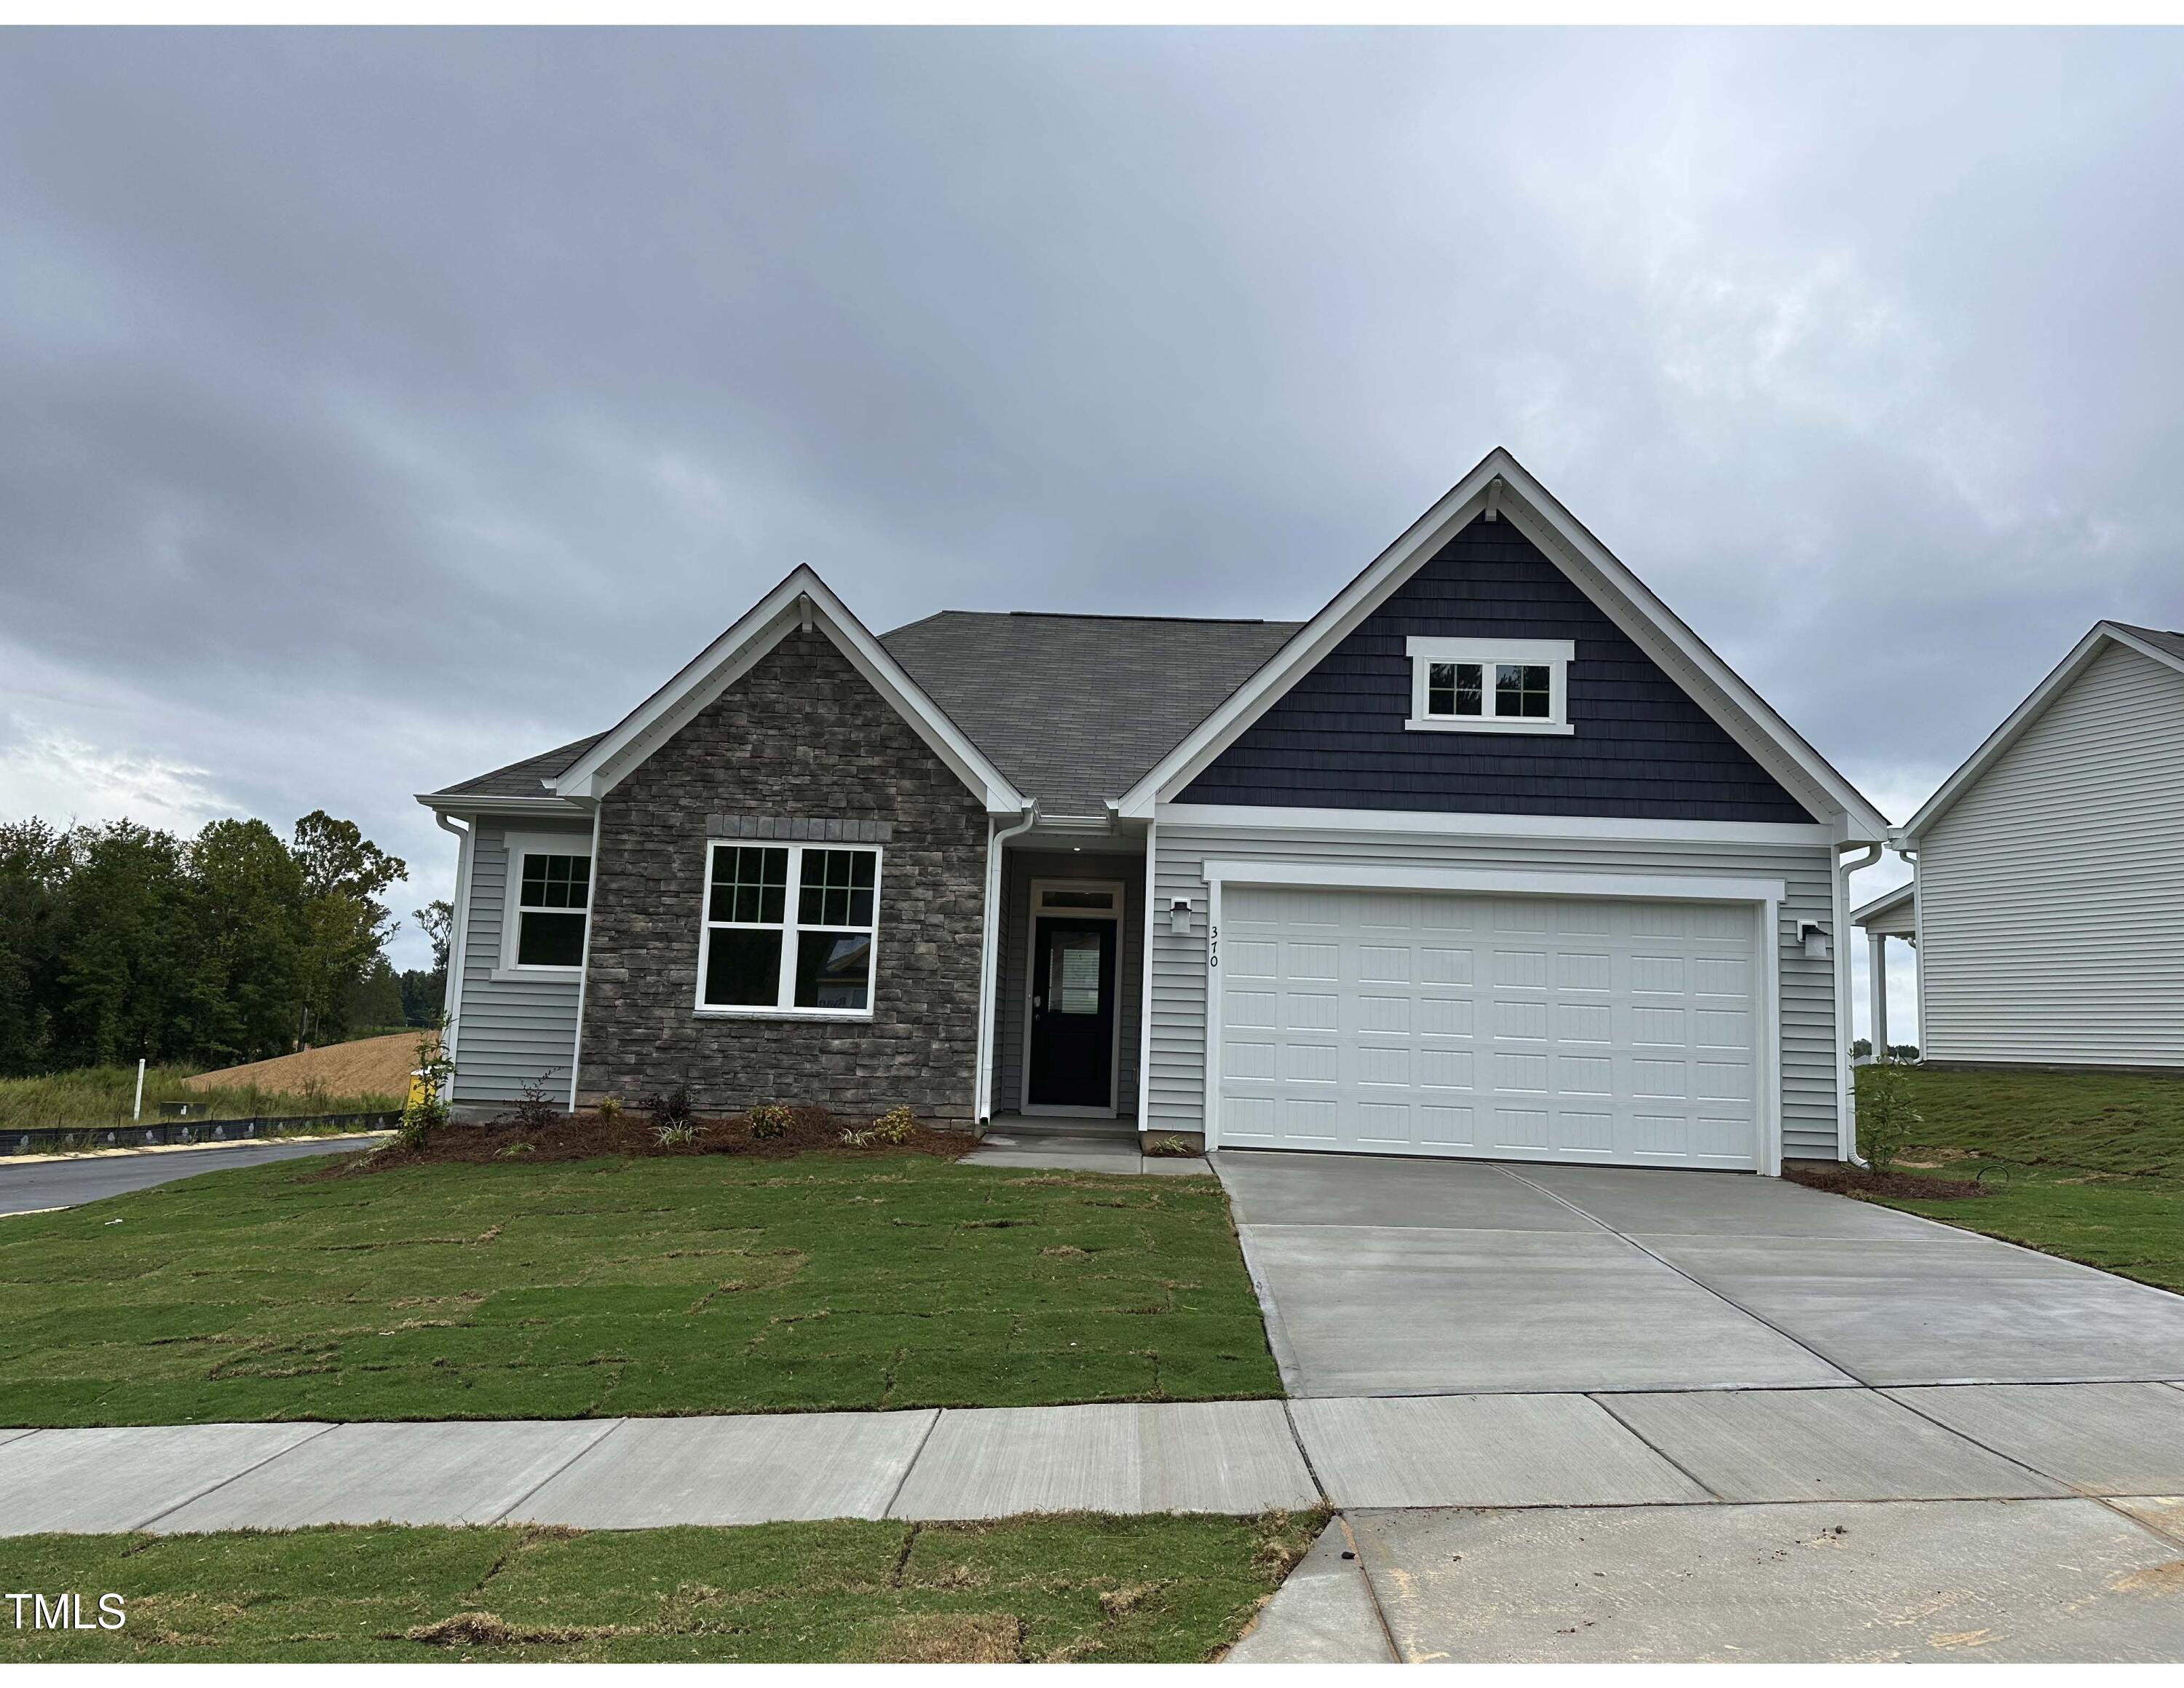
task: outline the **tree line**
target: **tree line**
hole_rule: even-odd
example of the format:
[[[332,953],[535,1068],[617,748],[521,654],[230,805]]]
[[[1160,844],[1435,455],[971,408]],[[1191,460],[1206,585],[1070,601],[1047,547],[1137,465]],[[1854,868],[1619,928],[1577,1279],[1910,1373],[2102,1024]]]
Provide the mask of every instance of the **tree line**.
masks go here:
[[[443,901],[415,912],[434,948],[435,969],[396,974],[384,952],[398,925],[381,896],[407,876],[406,864],[364,836],[356,824],[317,810],[298,820],[286,841],[262,819],[215,819],[188,839],[127,821],[59,828],[36,819],[0,824],[0,1074],[22,1076],[136,1060],[216,1067],[286,1053],[303,1044],[338,1041],[354,1030],[432,1023],[440,1012],[451,911]]]

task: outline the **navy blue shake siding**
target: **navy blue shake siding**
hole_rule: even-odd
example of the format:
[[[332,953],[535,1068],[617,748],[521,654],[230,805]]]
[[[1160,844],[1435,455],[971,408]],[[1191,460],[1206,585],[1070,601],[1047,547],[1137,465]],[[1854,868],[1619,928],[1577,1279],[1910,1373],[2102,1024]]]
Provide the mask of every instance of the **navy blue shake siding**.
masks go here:
[[[1814,819],[1509,523],[1478,520],[1461,532],[1274,705],[1179,796],[1192,803],[1758,822],[1808,822]],[[1574,640],[1568,686],[1570,736],[1407,731],[1412,680],[1404,642],[1411,635]]]

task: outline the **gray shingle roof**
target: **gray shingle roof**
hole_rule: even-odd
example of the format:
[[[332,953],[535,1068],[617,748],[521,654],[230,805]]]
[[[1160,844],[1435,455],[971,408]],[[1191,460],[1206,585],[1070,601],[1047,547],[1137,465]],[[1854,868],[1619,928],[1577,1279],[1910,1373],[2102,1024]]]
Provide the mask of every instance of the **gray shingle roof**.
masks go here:
[[[958,726],[1048,816],[1097,816],[1279,648],[1301,623],[945,612],[881,635],[881,642]],[[566,770],[603,735],[594,735],[447,787],[436,796],[538,797],[550,796],[541,782]]]
[[[2114,624],[2176,657],[2184,660],[2184,633],[2140,627],[2119,622]]]
[[[543,798],[554,796],[541,782],[561,773],[603,735],[596,734],[442,789],[432,795]]]
[[[1295,632],[1298,623],[946,612],[883,634],[880,640],[949,716],[1046,816],[1100,816],[1105,799],[1119,796]]]

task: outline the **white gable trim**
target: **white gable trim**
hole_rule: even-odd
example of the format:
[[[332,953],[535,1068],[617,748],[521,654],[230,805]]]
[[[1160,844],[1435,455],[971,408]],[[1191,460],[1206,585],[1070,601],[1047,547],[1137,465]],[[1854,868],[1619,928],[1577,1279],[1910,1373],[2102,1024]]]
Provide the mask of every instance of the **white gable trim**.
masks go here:
[[[1889,833],[1888,821],[1635,576],[1563,509],[1505,449],[1496,447],[1125,795],[1120,810],[1127,818],[1149,818],[1158,803],[1172,800],[1301,678],[1377,609],[1420,567],[1493,501],[1498,519],[1511,521],[1791,794],[1830,819],[1841,838],[1880,840]]]
[[[1993,763],[2019,740],[2111,643],[2127,648],[2184,674],[2184,660],[2139,638],[2117,623],[2103,621],[2095,624],[2052,671],[1934,794],[1903,829],[1903,847],[1915,847],[1917,837],[1958,802]]]
[[[1906,883],[1886,892],[1853,910],[1851,915],[1852,923],[1863,928],[1874,919],[1888,914],[1910,903],[1915,893],[1915,882]]]
[[[1015,815],[1028,802],[952,722],[809,567],[801,564],[748,612],[606,735],[552,784],[559,798],[597,801],[772,651],[789,632],[800,627],[818,629],[972,792],[979,796],[989,813]]]

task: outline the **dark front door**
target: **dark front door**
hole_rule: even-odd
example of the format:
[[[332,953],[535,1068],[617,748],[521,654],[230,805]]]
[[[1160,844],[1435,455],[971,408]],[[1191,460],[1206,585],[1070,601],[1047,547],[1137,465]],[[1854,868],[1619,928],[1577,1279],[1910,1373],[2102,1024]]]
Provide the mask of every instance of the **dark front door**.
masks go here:
[[[1028,1102],[1033,1105],[1107,1108],[1112,1105],[1112,1080],[1115,1024],[1116,922],[1040,916],[1034,924]]]

